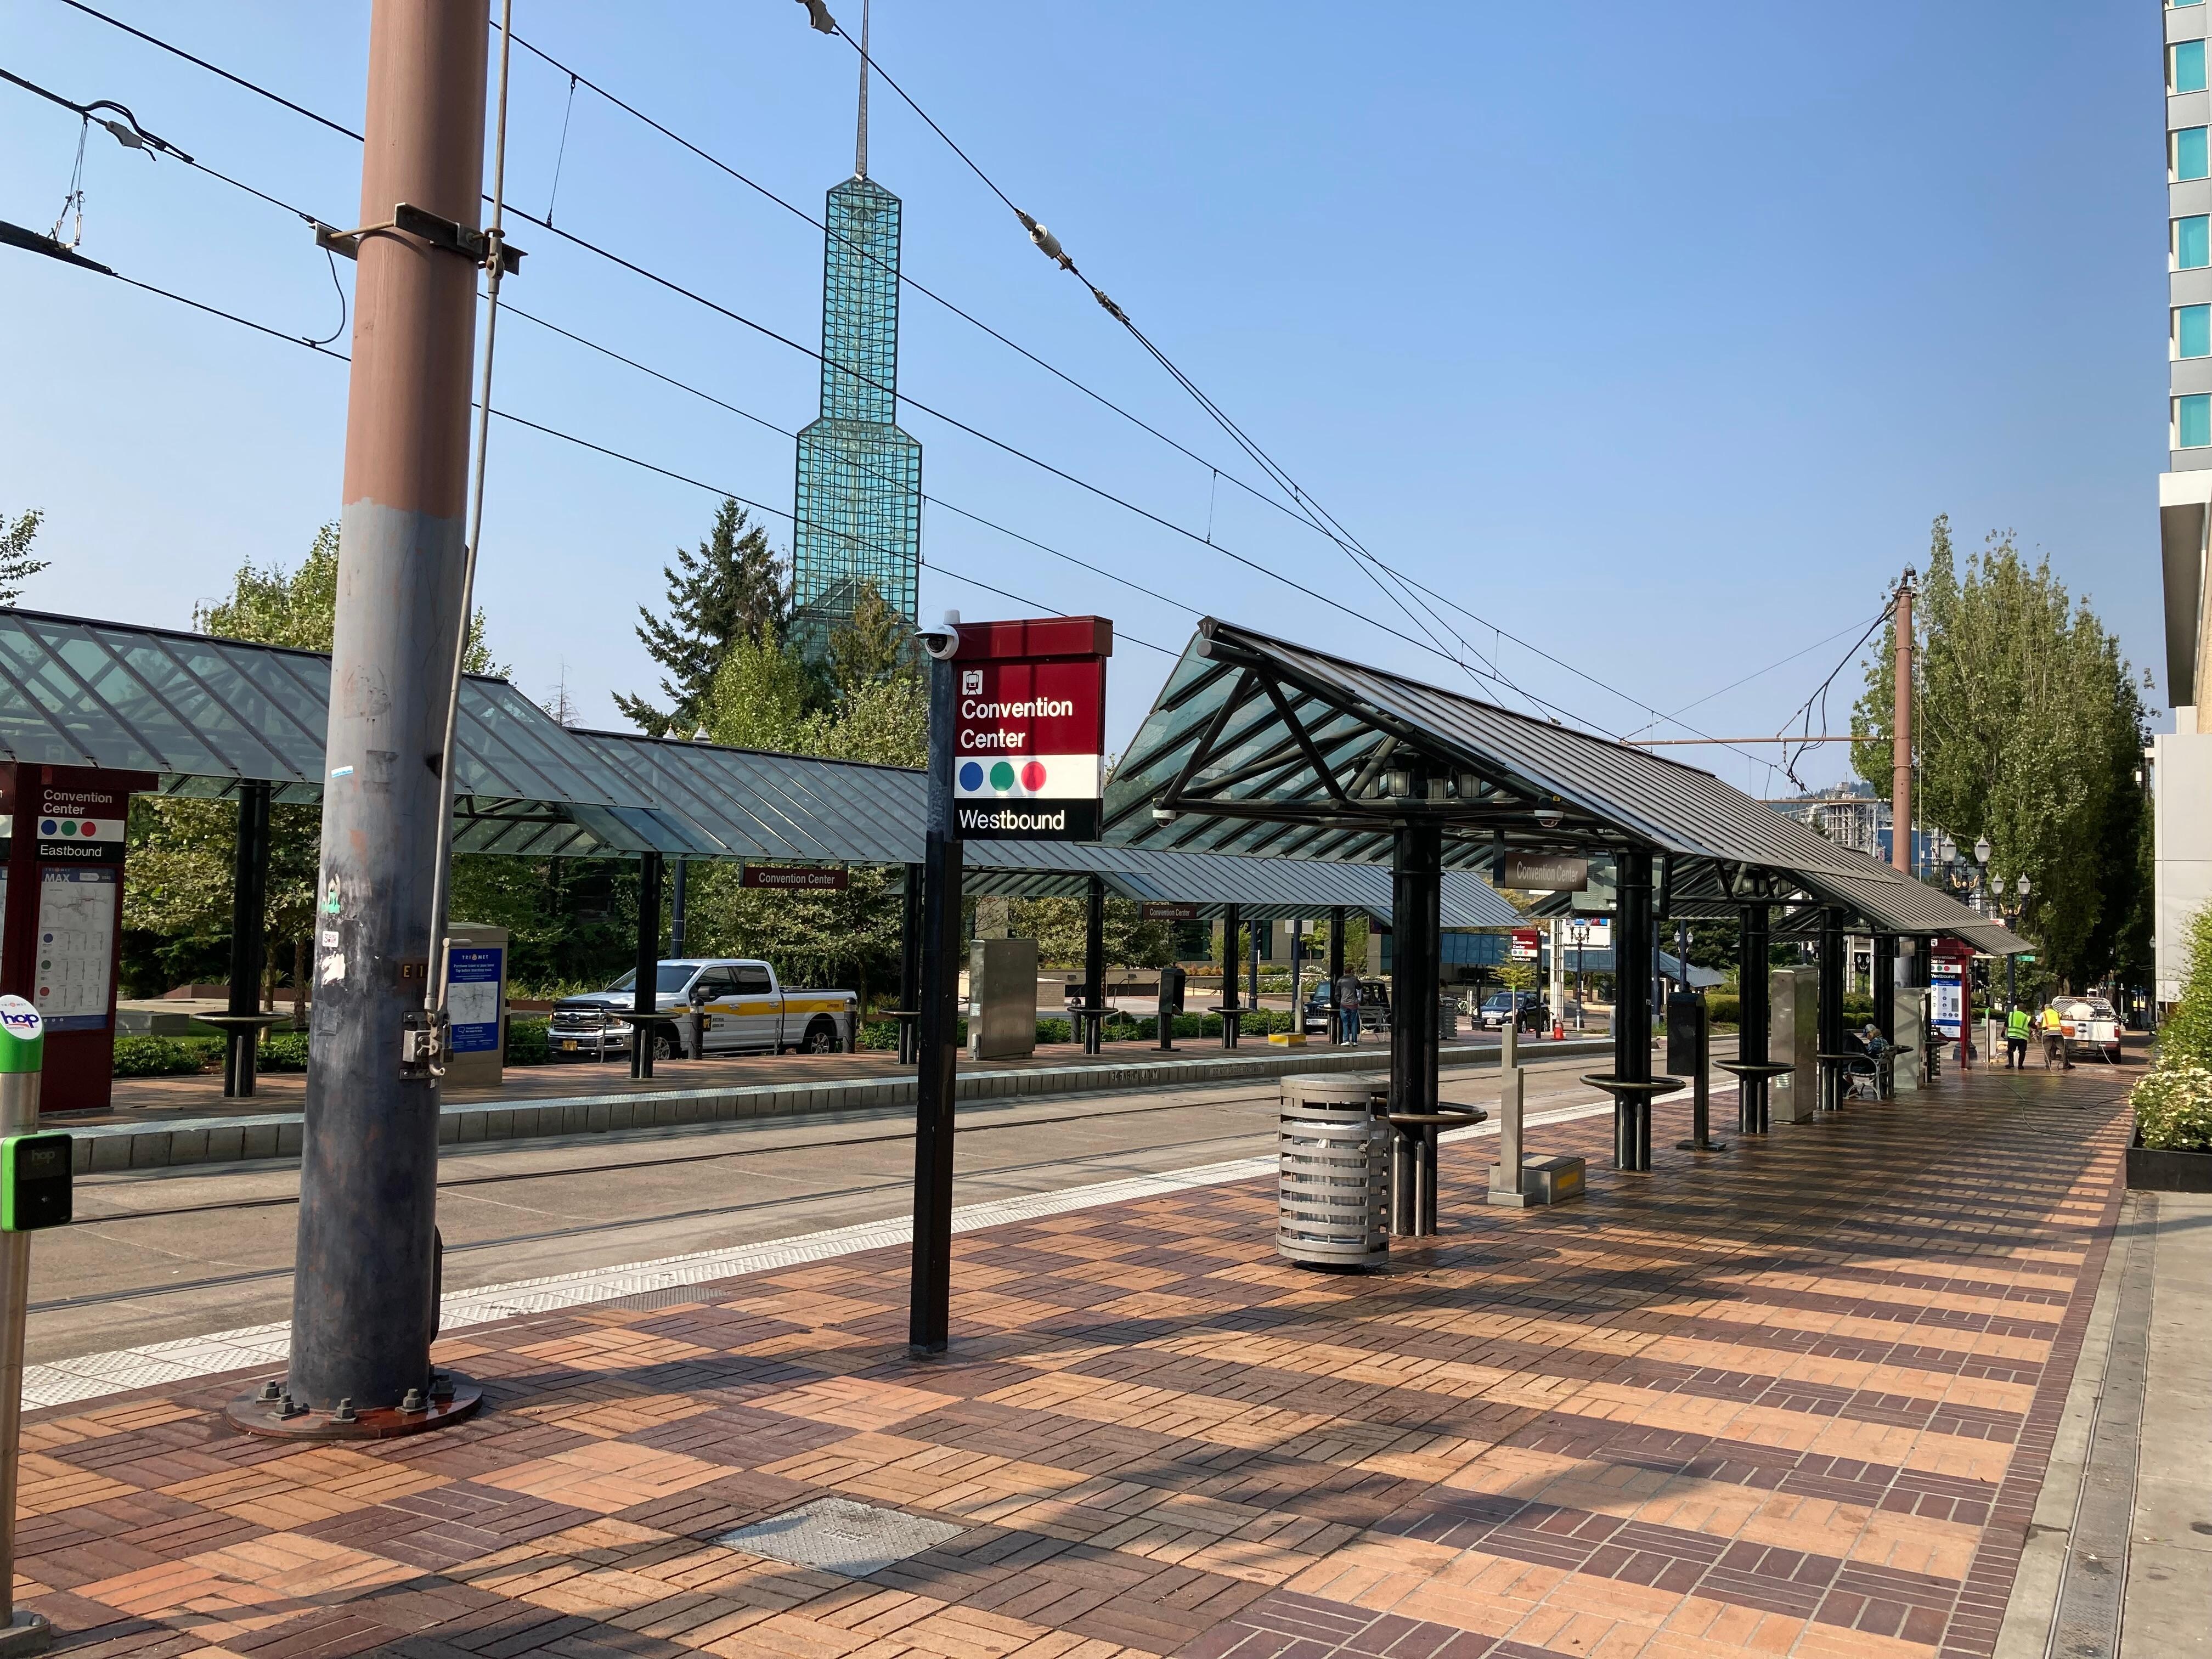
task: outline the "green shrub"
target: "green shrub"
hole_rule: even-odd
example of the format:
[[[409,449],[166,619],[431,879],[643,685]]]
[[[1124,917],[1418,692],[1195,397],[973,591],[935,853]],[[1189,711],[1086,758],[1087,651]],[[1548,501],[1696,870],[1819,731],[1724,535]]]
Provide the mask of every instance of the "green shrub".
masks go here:
[[[2188,962],[2179,997],[2161,1027],[2157,1041],[2158,1065],[2212,1067],[2212,903],[2198,908],[2188,925]]]
[[[201,1045],[207,1040],[139,1036],[123,1036],[117,1038],[113,1047],[112,1075],[120,1078],[149,1077],[198,1073],[207,1067]]]
[[[2212,1069],[2194,1063],[2162,1063],[2136,1083],[2130,1096],[2143,1146],[2158,1150],[2212,1151]]]
[[[504,1060],[505,1065],[517,1066],[550,1064],[552,1055],[550,1036],[550,1020],[546,1018],[518,1018],[510,1017],[507,1022]]]
[[[267,1073],[299,1073],[307,1070],[308,1055],[308,1032],[273,1030],[264,1039],[259,1049],[257,1069]]]
[[[1733,993],[1709,993],[1707,996],[1708,1014],[1711,1025],[1715,1028],[1740,1026],[1741,1020],[1741,1005],[1740,994]]]

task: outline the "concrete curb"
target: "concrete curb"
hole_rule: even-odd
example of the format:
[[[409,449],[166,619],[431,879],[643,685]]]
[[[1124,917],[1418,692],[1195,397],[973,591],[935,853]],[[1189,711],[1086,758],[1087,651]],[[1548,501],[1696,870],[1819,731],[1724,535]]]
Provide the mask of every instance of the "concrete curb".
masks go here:
[[[648,1091],[507,1103],[465,1103],[441,1109],[440,1144],[461,1145],[660,1129],[697,1124],[912,1105],[915,1080],[906,1078]],[[1373,1071],[1387,1065],[1387,1051],[1255,1048],[1251,1051],[1209,1060],[1139,1060],[1105,1066],[1065,1066],[960,1073],[955,1093],[960,1101],[1206,1085],[1304,1073]],[[49,1125],[75,1137],[74,1167],[79,1174],[294,1158],[302,1151],[302,1113],[72,1127],[60,1120]],[[1522,1051],[1528,1060],[1612,1054],[1611,1041],[1604,1039],[1533,1044]],[[1439,1052],[1442,1065],[1458,1067],[1496,1063],[1496,1044],[1447,1043]]]

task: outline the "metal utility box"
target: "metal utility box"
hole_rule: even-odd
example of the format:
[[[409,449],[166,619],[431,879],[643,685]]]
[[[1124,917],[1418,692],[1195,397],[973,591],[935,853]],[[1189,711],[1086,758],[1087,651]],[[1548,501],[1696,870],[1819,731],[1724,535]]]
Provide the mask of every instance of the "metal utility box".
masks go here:
[[[447,935],[446,1001],[450,1020],[450,1050],[442,1082],[446,1087],[498,1088],[502,1083],[506,1027],[509,933],[504,927],[450,922]]]
[[[1037,1020],[1036,987],[1038,951],[1036,940],[1026,939],[977,939],[972,942],[969,976],[969,1053],[971,1059],[1014,1058],[1035,1053]]]
[[[1924,987],[1900,986],[1894,988],[1893,1005],[1893,1039],[1902,1052],[1894,1065],[1894,1091],[1899,1094],[1918,1091],[1927,1054],[1930,991]]]
[[[1792,1066],[1792,1072],[1774,1077],[1768,1093],[1771,1122],[1811,1121],[1818,1104],[1819,972],[1815,967],[1803,966],[1772,969],[1770,979],[1770,1010],[1769,1060]]]
[[[1525,1205],[1554,1205],[1583,1196],[1585,1188],[1586,1160],[1581,1157],[1568,1155],[1541,1157],[1528,1153],[1523,1157],[1522,1170],[1522,1194]]]

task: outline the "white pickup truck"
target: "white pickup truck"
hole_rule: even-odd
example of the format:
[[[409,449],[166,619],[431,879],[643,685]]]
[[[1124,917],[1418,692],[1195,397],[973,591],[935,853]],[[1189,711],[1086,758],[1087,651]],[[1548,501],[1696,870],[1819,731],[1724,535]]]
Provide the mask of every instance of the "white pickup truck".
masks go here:
[[[656,970],[655,1006],[659,1012],[680,1016],[674,1026],[660,1026],[653,1050],[657,1058],[696,1057],[700,1043],[707,1054],[792,1050],[823,1054],[852,1050],[858,1018],[858,998],[852,991],[784,988],[770,963],[755,959],[691,958],[660,961]],[[635,970],[600,992],[561,999],[551,1011],[549,1036],[556,1059],[601,1057],[627,1053],[631,1027],[616,1016],[635,1007]]]
[[[2122,1058],[2121,1027],[2116,1010],[2106,998],[2097,995],[2074,997],[2061,996],[2056,1000],[2069,1054],[2085,1049],[2095,1049],[2106,1061],[2118,1065]]]

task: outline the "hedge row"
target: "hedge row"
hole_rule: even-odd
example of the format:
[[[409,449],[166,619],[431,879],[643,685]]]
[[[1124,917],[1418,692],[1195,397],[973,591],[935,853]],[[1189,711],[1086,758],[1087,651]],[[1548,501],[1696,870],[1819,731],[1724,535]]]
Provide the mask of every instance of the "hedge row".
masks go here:
[[[112,1074],[119,1079],[219,1073],[222,1068],[227,1039],[221,1036],[120,1036],[114,1044]],[[258,1054],[258,1070],[264,1073],[299,1073],[307,1070],[308,1033],[280,1030],[264,1036]],[[547,1019],[509,1018],[506,1063],[510,1066],[543,1065],[551,1060]]]
[[[1118,1014],[1107,1020],[1103,1037],[1109,1042],[1158,1041],[1158,1018]],[[863,1051],[895,1052],[897,1047],[897,1022],[890,1020],[872,1020],[860,1025],[857,1046]],[[1245,1034],[1262,1036],[1292,1030],[1292,1014],[1281,1010],[1244,1011],[1239,1029]],[[1175,1018],[1174,1036],[1192,1038],[1220,1037],[1223,1024],[1218,1013],[1184,1013]],[[1036,1020],[1036,1041],[1039,1045],[1070,1043],[1076,1039],[1071,1019],[1047,1017]],[[964,1016],[957,1021],[956,1043],[965,1046],[968,1024]]]

